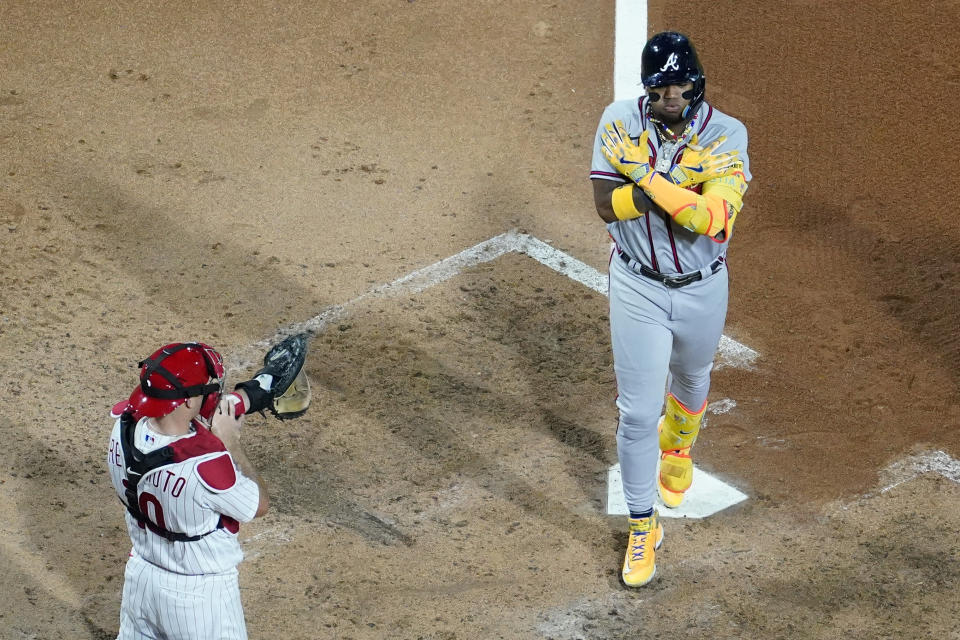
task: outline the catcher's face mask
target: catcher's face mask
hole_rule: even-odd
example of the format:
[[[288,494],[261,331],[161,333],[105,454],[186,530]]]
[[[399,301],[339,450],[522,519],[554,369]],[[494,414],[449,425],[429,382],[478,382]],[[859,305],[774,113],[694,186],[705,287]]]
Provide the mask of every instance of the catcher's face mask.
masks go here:
[[[218,404],[223,387],[224,371],[222,356],[212,348],[202,343],[174,343],[165,346],[137,365],[141,367],[140,384],[130,396],[129,405],[139,416],[160,417],[168,414],[190,397],[203,396],[199,417],[208,423]]]

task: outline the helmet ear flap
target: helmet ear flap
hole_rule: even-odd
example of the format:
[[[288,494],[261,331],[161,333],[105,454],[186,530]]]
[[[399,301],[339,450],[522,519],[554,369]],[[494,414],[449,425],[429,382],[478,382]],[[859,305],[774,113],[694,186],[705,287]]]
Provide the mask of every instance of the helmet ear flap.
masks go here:
[[[215,379],[219,388],[217,391],[210,391],[204,394],[199,416],[201,418],[208,423],[212,418],[214,412],[219,404],[220,399],[223,393],[225,373],[222,356],[213,348],[203,343],[193,343],[201,352],[205,361],[209,377]],[[209,389],[212,385],[205,385],[205,389]]]
[[[219,404],[219,401],[222,394],[222,385],[219,392],[211,393],[204,396],[198,416],[208,422],[212,419],[214,412]]]

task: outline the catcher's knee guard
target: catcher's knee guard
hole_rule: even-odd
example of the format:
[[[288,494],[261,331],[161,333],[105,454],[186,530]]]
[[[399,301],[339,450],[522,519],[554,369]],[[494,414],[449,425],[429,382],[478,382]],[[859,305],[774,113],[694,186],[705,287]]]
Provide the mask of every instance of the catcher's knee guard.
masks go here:
[[[698,412],[692,412],[679,402],[673,394],[667,394],[665,414],[659,425],[659,447],[661,451],[660,472],[658,478],[658,488],[661,499],[667,507],[676,507],[682,502],[684,492],[691,486],[693,474],[693,465],[690,450],[698,436],[707,404],[706,400]]]

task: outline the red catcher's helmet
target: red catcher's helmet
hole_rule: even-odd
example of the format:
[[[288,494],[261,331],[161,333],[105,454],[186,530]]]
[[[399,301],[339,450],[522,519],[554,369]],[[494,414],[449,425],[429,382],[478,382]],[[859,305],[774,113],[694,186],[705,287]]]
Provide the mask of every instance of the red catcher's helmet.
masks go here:
[[[114,408],[114,415],[131,409],[136,417],[161,417],[170,413],[189,397],[204,396],[200,416],[206,420],[210,419],[222,393],[224,369],[221,355],[211,347],[202,343],[172,343],[161,348],[137,365],[141,367],[140,386],[133,391],[125,407],[119,405]]]

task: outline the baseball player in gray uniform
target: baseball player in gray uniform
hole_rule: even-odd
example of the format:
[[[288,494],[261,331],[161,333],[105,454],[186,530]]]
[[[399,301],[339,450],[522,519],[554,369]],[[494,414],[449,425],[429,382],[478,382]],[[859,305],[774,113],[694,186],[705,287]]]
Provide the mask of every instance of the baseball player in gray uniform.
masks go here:
[[[223,395],[224,366],[219,352],[202,343],[167,344],[141,363],[140,383],[128,399],[114,406],[107,461],[112,484],[126,510],[125,519],[132,546],[126,567],[118,639],[247,639],[236,570],[243,556],[237,537],[240,525],[268,512],[269,500],[264,483],[242,450],[239,436],[245,413],[263,410],[271,401],[271,382],[276,386],[277,368],[265,368],[230,394]]]
[[[672,31],[653,35],[642,51],[641,73],[646,95],[611,103],[603,113],[596,136],[591,168],[596,208],[614,242],[609,267],[609,293],[611,338],[618,393],[617,448],[629,518],[629,539],[621,576],[627,587],[647,584],[656,575],[655,554],[663,539],[663,528],[654,505],[657,492],[666,508],[678,507],[693,479],[692,447],[699,432],[706,406],[712,365],[725,320],[728,294],[726,251],[750,176],[745,125],[705,103],[705,75],[694,47],[686,36]]]

